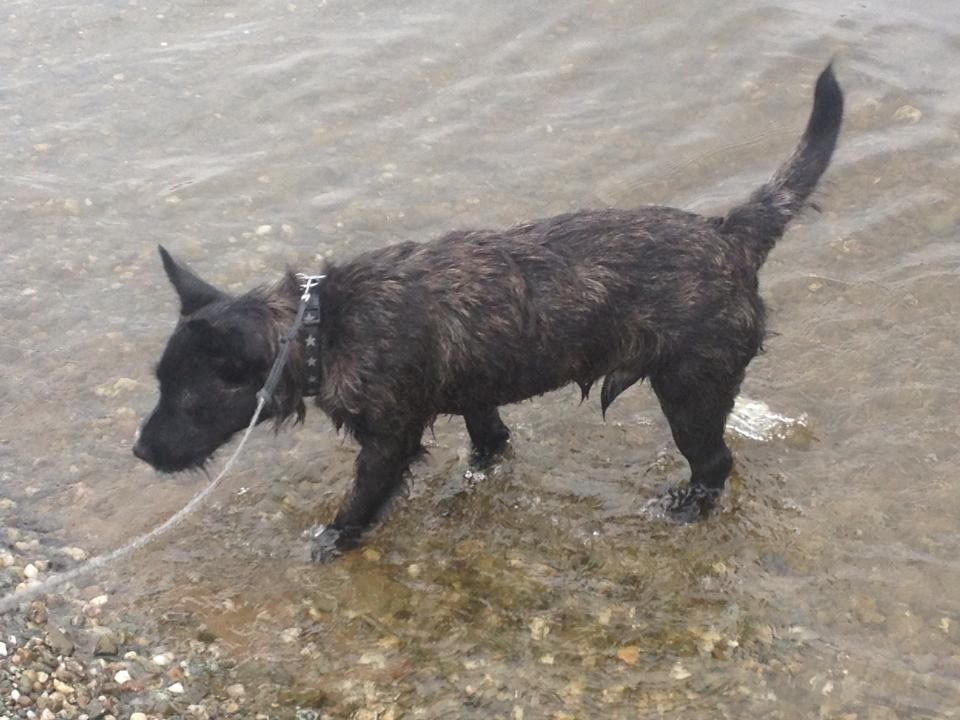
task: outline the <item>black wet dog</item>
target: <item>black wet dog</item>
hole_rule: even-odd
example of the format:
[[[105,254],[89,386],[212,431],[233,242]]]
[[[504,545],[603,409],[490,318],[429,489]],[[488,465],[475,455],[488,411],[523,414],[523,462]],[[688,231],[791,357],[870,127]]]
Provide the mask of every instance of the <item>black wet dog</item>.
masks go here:
[[[366,253],[342,265],[329,265],[318,291],[322,316],[318,329],[319,355],[309,355],[299,342],[294,346],[267,416],[303,418],[308,361],[319,365],[317,403],[338,428],[345,427],[360,444],[355,481],[333,522],[316,542],[316,559],[355,543],[397,491],[411,462],[422,452],[421,435],[438,414],[462,414],[478,461],[502,452],[510,437],[497,408],[576,382],[585,396],[602,377],[601,405],[604,412],[622,391],[649,377],[679,449],[692,467],[689,488],[675,497],[674,510],[683,517],[697,518],[721,491],[733,464],[723,431],[746,369],[764,339],[764,306],[758,292],[757,271],[791,219],[803,208],[830,160],[841,124],[844,98],[829,66],[817,80],[812,115],[797,150],[768,183],[723,217],[705,217],[666,207],[575,212],[498,231],[456,231],[426,244],[403,243]],[[134,453],[162,471],[197,467],[252,419],[259,390],[278,352],[278,340],[295,318],[300,292],[295,276],[235,298],[204,282],[161,249],[164,267],[182,302],[181,317],[157,367],[160,401],[143,426]]]

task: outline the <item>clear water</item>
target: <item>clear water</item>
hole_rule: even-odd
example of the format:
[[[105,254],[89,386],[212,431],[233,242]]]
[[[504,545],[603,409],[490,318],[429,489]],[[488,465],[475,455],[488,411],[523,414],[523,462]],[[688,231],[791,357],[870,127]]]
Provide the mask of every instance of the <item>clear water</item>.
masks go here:
[[[217,498],[170,536],[94,579],[139,613],[187,612],[217,632],[266,702],[321,688],[334,700],[402,710],[414,717],[946,718],[960,709],[960,494],[957,490],[960,283],[960,6],[949,1],[901,2],[559,2],[550,4],[260,0],[174,3],[13,0],[4,4],[0,26],[0,319],[0,498],[0,524],[39,532],[48,542],[106,552],[163,521],[204,485],[203,476],[159,477],[131,457],[130,437],[156,397],[150,370],[175,319],[176,306],[154,249],[160,241],[212,280],[236,291],[276,278],[287,263],[311,271],[319,261],[402,240],[425,240],[455,227],[493,227],[582,207],[666,203],[705,212],[722,210],[762,181],[792,149],[809,109],[812,80],[831,56],[848,96],[847,124],[815,212],[793,226],[761,274],[775,333],[750,369],[744,393],[790,421],[754,435],[731,432],[737,467],[721,513],[697,527],[668,526],[643,513],[644,504],[686,473],[651,393],[638,387],[620,399],[602,423],[596,401],[578,407],[575,389],[506,409],[516,456],[484,479],[464,478],[467,437],[458,418],[440,422],[410,492],[362,552],[327,567],[309,566],[299,532],[330,517],[350,477],[354,450],[314,411],[304,427],[278,436],[260,432]]]

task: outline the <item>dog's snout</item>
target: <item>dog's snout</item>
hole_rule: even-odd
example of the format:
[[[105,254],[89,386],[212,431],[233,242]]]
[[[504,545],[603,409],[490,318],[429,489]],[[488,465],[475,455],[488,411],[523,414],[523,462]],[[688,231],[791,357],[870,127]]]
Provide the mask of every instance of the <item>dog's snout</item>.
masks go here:
[[[137,437],[133,447],[133,454],[141,460],[149,464],[154,464],[154,455],[150,447],[143,442],[141,437]]]

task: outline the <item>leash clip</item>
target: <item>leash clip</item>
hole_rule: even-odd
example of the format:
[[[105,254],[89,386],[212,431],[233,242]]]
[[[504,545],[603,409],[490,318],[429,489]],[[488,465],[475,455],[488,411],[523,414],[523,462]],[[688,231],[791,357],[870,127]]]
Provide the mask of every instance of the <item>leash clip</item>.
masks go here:
[[[301,302],[306,302],[309,300],[312,290],[320,284],[320,281],[326,277],[326,275],[309,275],[301,273],[297,273],[297,277],[300,283],[303,293],[300,298]]]

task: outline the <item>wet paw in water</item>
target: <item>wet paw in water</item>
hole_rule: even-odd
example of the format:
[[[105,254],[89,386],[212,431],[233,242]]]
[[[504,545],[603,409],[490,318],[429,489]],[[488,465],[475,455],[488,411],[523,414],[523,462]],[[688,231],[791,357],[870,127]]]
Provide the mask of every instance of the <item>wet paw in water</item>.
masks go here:
[[[505,461],[512,459],[513,455],[512,446],[508,440],[501,445],[491,450],[483,451],[473,450],[470,455],[470,468],[474,473],[481,474],[491,470],[496,466]]]
[[[304,535],[310,540],[310,561],[316,564],[325,564],[333,561],[342,555],[342,546],[340,541],[342,534],[339,530],[325,525],[318,525],[305,531]]]
[[[650,501],[645,508],[647,512],[660,519],[676,523],[689,523],[703,521],[716,505],[721,491],[696,485],[668,489],[666,493]]]

